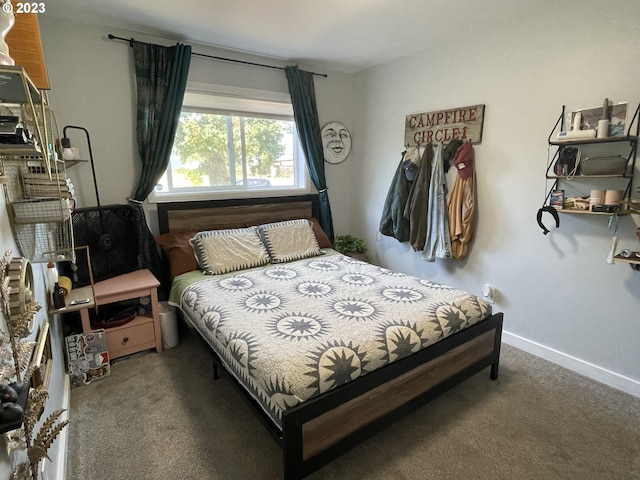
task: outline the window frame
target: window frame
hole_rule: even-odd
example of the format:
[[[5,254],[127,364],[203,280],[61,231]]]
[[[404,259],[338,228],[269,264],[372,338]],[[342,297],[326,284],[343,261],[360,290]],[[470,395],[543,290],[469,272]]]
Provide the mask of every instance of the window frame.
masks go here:
[[[232,185],[225,187],[219,187],[214,190],[187,191],[163,193],[157,193],[155,187],[146,199],[150,203],[163,203],[181,201],[196,201],[214,199],[272,197],[302,195],[312,193],[312,185],[305,159],[297,134],[293,133],[296,140],[297,149],[294,153],[294,159],[298,162],[297,175],[302,186],[284,187],[280,188],[276,187],[265,188],[244,186],[238,188]],[[198,82],[187,82],[186,92],[194,94],[207,95],[222,97],[280,103],[290,105],[291,101],[288,93]],[[184,110],[218,114],[252,116],[264,118],[287,119],[294,121],[293,115],[274,114],[247,110],[226,109],[204,106],[186,106]]]

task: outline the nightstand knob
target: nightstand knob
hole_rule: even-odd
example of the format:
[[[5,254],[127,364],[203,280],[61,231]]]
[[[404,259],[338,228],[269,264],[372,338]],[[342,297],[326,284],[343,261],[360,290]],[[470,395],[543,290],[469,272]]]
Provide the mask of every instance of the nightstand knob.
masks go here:
[[[124,337],[123,339],[123,343],[125,343],[129,341],[129,338],[128,337]]]

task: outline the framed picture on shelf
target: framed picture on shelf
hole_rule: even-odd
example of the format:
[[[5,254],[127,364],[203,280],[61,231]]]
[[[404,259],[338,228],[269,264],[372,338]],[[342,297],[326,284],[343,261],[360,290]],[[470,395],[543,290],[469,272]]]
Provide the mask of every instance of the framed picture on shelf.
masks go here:
[[[608,136],[624,136],[625,134],[627,112],[628,106],[628,102],[621,102],[619,103],[609,104],[608,110],[609,124]],[[584,130],[597,129],[599,120],[603,119],[603,106],[578,109],[570,113],[569,125],[573,125],[574,118],[577,113],[581,113],[581,121],[580,130]]]
[[[49,322],[45,321],[41,326],[36,341],[36,345],[32,354],[30,365],[34,367],[34,371],[31,378],[31,387],[36,388],[42,386],[46,391],[48,389],[52,366],[52,355],[51,342],[49,328]]]

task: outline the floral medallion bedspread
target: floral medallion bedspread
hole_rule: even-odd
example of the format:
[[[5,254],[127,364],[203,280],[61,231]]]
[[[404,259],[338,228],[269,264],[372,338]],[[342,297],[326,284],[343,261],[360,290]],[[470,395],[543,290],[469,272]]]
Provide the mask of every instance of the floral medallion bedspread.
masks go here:
[[[201,333],[228,369],[252,394],[279,427],[284,410],[422,349],[491,315],[491,305],[466,292],[368,264],[336,253],[283,264],[274,264],[224,275],[202,276],[184,289],[174,280],[171,298]]]

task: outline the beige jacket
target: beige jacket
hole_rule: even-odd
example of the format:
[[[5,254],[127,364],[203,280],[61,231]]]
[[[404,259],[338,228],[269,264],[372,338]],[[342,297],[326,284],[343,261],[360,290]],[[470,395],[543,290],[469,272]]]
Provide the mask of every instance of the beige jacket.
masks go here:
[[[471,176],[465,175],[469,178],[460,178],[460,173],[456,178],[454,186],[449,196],[448,203],[449,227],[451,242],[452,254],[455,259],[462,259],[467,255],[470,242],[473,238],[476,196],[475,172],[472,171]],[[467,162],[469,170],[473,168],[472,149],[470,144],[464,149],[460,148],[456,153],[456,159],[453,160],[456,167],[459,163]],[[466,154],[467,158],[458,158],[460,153]],[[460,151],[465,149],[465,153]]]

